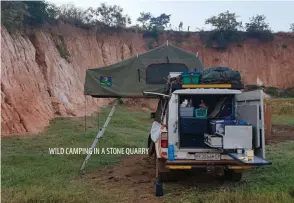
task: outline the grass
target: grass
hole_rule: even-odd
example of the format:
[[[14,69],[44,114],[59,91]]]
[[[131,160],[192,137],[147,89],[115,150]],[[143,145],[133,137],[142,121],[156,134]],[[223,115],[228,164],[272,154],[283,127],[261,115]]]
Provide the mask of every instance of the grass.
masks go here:
[[[270,105],[272,108],[272,120],[273,124],[280,125],[290,125],[294,126],[294,98],[278,98],[274,99],[271,99],[266,101],[266,103]]]
[[[103,190],[97,185],[78,172],[85,155],[49,155],[48,150],[49,147],[89,147],[96,135],[97,129],[97,116],[88,117],[87,128],[87,133],[84,133],[84,122],[83,118],[61,118],[53,120],[50,127],[43,133],[39,135],[29,136],[14,136],[2,138],[2,202],[9,202],[119,202],[119,197],[115,194]],[[164,185],[170,193],[163,197],[164,202],[245,202],[294,202],[294,142],[287,142],[272,146],[268,146],[267,151],[267,158],[273,162],[272,166],[258,169],[260,170],[249,172],[241,183],[228,185],[224,185],[218,188],[205,189],[197,187],[188,187],[184,185],[185,189],[179,192],[177,188],[173,188],[168,184]],[[108,128],[99,145],[100,148],[105,147],[146,147],[146,136],[151,126],[151,122],[147,113],[135,112],[123,107],[119,107],[112,119]],[[121,156],[115,155],[92,155],[87,170],[92,171],[100,167],[111,167],[121,159]],[[110,109],[105,107],[100,114],[101,121],[98,123],[103,124]]]
[[[294,126],[294,115],[285,115],[273,114],[272,121],[273,124],[280,125],[285,125]]]
[[[88,117],[87,127],[88,127],[87,133],[84,133],[84,122],[83,118],[59,118],[52,121],[50,126],[44,133],[37,136],[19,136],[2,137],[2,202],[96,202],[103,198],[103,202],[113,202],[114,198],[104,193],[88,183],[83,175],[78,173],[80,167],[86,155],[49,155],[48,148],[52,147],[68,148],[73,147],[86,148],[90,146],[93,141],[98,129],[96,116]],[[125,108],[118,108],[110,123],[109,127],[101,141],[99,148],[106,147],[146,147],[146,134],[150,127],[150,121],[147,113],[129,111]],[[98,167],[114,165],[121,157],[118,155],[92,155],[86,170],[94,170]],[[106,108],[100,114],[100,125],[103,124],[110,109]]]
[[[233,202],[235,203],[258,202],[274,203],[278,202],[289,203],[294,201],[294,142],[287,143],[281,143],[276,146],[269,146],[267,149],[267,159],[272,160],[272,166],[261,168],[257,170],[246,173],[246,177],[240,183],[225,185],[220,188],[205,190],[198,188],[191,188],[190,191],[186,191],[182,195],[181,201],[184,202],[229,203]]]

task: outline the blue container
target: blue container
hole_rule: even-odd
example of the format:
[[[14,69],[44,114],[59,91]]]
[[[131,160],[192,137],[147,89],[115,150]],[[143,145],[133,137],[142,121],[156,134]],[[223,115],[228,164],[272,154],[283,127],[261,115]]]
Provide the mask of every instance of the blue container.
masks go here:
[[[183,78],[183,84],[199,84],[199,80],[200,74],[199,72],[184,72],[181,74]]]
[[[173,161],[174,159],[174,145],[170,144],[169,146],[168,144],[168,160]]]
[[[207,110],[209,109],[205,108],[197,108],[199,109],[195,109],[195,117],[198,118],[206,118],[207,116]]]
[[[243,120],[241,120],[237,121],[237,124],[240,125],[248,125],[248,123],[247,122]]]

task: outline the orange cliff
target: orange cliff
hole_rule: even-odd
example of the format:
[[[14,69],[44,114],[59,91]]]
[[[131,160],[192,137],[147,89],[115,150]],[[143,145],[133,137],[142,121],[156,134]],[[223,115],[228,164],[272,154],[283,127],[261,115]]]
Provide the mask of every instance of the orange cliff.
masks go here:
[[[87,105],[87,114],[93,113],[98,108],[108,103],[108,99],[95,99],[83,96],[83,87],[86,68],[99,67],[117,62],[146,51],[146,44],[141,34],[137,34],[133,32],[105,33],[84,30],[65,24],[56,27],[35,30],[25,34],[16,33],[11,36],[3,26],[1,30],[1,99],[2,135],[36,133],[43,131],[45,127],[49,125],[49,121],[57,116],[81,116],[85,114],[85,101]],[[185,49],[197,53],[206,67],[218,65],[228,66],[240,71],[246,83],[251,84],[262,83],[266,86],[272,86],[280,88],[294,87],[294,37],[289,35],[281,36],[276,36],[274,42],[263,44],[256,41],[247,41],[240,46],[232,45],[227,51],[221,52],[206,48],[203,42],[201,42],[197,34],[192,34],[180,43],[172,40],[168,42]],[[70,55],[67,60],[60,56],[63,54],[58,45],[63,44]],[[162,36],[161,43],[165,42],[166,37]]]

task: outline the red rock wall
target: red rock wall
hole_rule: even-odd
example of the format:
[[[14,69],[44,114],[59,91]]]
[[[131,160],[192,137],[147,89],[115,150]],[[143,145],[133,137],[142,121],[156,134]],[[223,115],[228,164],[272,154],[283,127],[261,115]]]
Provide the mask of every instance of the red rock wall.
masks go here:
[[[57,27],[35,30],[28,34],[22,34],[18,33],[10,35],[5,28],[1,27],[1,58],[1,117],[2,135],[14,134],[35,133],[41,132],[48,125],[50,120],[57,116],[81,116],[85,114],[83,89],[85,70],[89,68],[98,67],[111,64],[146,51],[142,35],[130,32],[116,34],[85,31],[68,25],[61,25]],[[294,38],[290,36],[277,36],[272,43],[264,44],[254,41],[246,41],[241,47],[233,45],[226,52],[218,52],[212,49],[207,49],[197,35],[192,35],[181,43],[170,41],[170,43],[198,54],[205,66],[222,65],[231,67],[240,70],[245,82],[255,84],[261,81],[267,86],[272,86],[281,88],[294,87]],[[93,99],[87,96],[87,114],[94,112],[101,106],[108,103],[108,99]],[[68,61],[61,57],[56,45],[56,39],[62,38],[70,54]],[[161,43],[165,43],[166,37],[162,37]]]

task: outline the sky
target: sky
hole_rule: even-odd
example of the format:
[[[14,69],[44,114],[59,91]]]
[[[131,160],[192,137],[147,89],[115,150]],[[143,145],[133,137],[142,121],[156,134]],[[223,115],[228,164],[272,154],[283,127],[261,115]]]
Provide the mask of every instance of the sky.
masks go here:
[[[132,20],[132,24],[136,24],[136,20],[139,16],[141,12],[150,12],[153,16],[157,16],[162,13],[171,14],[171,18],[170,22],[172,25],[173,29],[177,28],[181,21],[183,22],[183,29],[186,30],[189,25],[190,27],[190,31],[194,31],[203,28],[207,30],[212,28],[205,24],[205,19],[218,14],[227,10],[236,13],[238,20],[243,22],[243,26],[253,15],[261,14],[266,16],[266,21],[270,24],[270,28],[275,32],[282,31],[289,31],[291,23],[294,23],[294,1],[226,1],[206,1],[178,0],[176,1],[166,0],[94,0],[48,0],[58,5],[70,3],[80,8],[97,7],[102,3],[106,3],[108,5],[113,5],[115,4],[120,6],[124,9],[124,13],[129,15]]]

